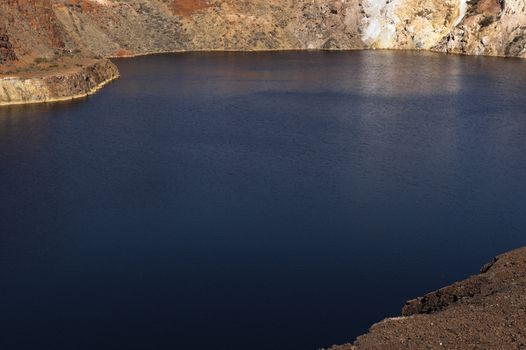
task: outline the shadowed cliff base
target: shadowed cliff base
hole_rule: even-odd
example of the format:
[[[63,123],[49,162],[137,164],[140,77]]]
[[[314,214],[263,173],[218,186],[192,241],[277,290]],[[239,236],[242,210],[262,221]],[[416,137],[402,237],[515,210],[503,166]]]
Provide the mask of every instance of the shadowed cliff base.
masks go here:
[[[522,349],[526,347],[526,248],[521,248],[501,255],[482,267],[480,274],[428,294],[423,297],[408,301],[403,308],[401,317],[388,318],[372,326],[367,334],[361,336],[352,344],[333,346],[330,350],[391,349]]]

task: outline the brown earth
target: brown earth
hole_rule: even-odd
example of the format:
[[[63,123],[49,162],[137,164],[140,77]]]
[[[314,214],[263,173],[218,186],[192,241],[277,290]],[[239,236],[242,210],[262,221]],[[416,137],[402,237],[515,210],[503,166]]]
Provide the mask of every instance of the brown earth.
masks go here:
[[[370,5],[371,1],[314,0],[46,0],[3,0],[0,4],[0,64],[12,64],[16,60],[27,66],[40,57],[50,59],[55,56],[74,55],[85,57],[104,57],[137,55],[160,52],[211,50],[339,49],[389,48],[394,49],[429,49],[469,54],[525,56],[526,6],[523,0],[507,0],[503,9],[496,0],[471,0],[466,3],[466,15],[460,19],[459,0],[403,0],[392,2],[385,0],[380,9]],[[380,27],[374,28],[376,22]]]
[[[183,16],[188,16],[195,12],[212,6],[212,2],[208,0],[167,0],[165,1],[174,11],[174,13]]]
[[[500,350],[509,349],[526,349],[526,247],[499,256],[483,267],[478,275],[428,294],[423,297],[408,301],[402,310],[402,316],[386,319],[372,326],[368,333],[357,338],[355,343],[331,347],[332,350],[391,349],[492,349]]]

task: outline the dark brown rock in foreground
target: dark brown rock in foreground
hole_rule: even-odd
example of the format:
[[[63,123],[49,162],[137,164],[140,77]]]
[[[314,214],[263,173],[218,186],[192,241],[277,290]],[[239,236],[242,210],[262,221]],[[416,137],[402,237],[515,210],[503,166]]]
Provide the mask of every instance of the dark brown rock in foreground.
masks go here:
[[[386,319],[372,326],[368,333],[357,338],[354,344],[335,346],[331,350],[386,349],[526,349],[526,247],[499,256],[482,268],[480,274],[428,294],[423,297],[408,301],[402,311],[402,317]]]

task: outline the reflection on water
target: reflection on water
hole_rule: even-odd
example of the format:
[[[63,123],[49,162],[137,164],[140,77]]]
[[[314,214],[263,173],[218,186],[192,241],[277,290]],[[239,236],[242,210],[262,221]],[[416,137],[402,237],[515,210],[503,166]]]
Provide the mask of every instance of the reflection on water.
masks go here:
[[[362,69],[359,70],[359,91],[371,95],[377,95],[387,97],[404,97],[450,95],[458,93],[462,88],[462,71],[467,67],[464,57],[453,56],[445,60],[440,56],[434,54],[424,53],[425,60],[415,60],[411,59],[405,60],[401,63],[398,57],[394,56],[389,52],[384,51],[374,55],[361,57]],[[408,55],[415,55],[412,53],[401,53]]]
[[[50,137],[50,120],[58,111],[61,113],[74,113],[80,101],[72,101],[56,104],[38,104],[7,106],[0,108],[0,147],[2,150],[0,157],[4,156],[6,157],[14,155],[18,157],[25,153],[26,155],[37,154],[39,149],[49,142],[48,137]],[[15,142],[22,138],[30,141],[22,144]]]
[[[0,109],[0,303],[1,348],[105,349],[124,348],[310,349],[349,341],[379,319],[398,314],[404,301],[476,272],[479,266],[495,254],[525,244],[526,106],[522,93],[526,71],[523,61],[381,51],[371,52],[246,53],[180,54],[117,60],[123,77],[90,98],[64,104],[22,106]]]

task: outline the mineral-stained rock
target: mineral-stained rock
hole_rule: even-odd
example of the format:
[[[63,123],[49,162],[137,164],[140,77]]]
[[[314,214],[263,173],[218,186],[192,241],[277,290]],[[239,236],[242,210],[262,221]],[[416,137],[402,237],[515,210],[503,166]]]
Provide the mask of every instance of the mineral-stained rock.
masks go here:
[[[105,84],[118,77],[118,72],[116,67],[109,60],[94,60],[88,62],[85,66],[72,68],[62,72],[53,72],[43,73],[38,76],[0,78],[0,106],[5,105],[28,103],[45,102],[64,100],[86,96],[93,93]]]
[[[112,57],[119,52],[129,55],[173,51],[205,50],[333,49],[387,48],[392,49],[428,49],[466,54],[525,56],[526,4],[523,0],[507,0],[501,3],[497,0],[346,0],[126,0],[5,0],[0,5],[0,27],[6,29],[16,54],[20,59],[54,55],[56,51],[81,52],[85,55]]]

